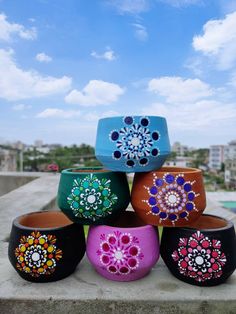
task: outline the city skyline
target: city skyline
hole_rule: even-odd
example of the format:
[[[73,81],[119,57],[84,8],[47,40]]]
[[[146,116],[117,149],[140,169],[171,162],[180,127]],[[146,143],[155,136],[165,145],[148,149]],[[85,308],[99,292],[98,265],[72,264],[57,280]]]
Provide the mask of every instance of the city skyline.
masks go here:
[[[75,0],[51,2],[46,0],[38,0],[33,3],[2,0],[0,4],[0,139],[12,142],[19,140],[26,143],[32,143],[38,138],[47,143],[59,143],[66,145],[86,143],[95,146],[97,122],[99,118],[117,115],[158,115],[166,117],[168,125],[171,144],[179,140],[184,145],[199,147],[226,144],[236,138],[236,106],[235,102],[236,70],[236,1],[176,0],[113,0],[93,1],[93,4]]]

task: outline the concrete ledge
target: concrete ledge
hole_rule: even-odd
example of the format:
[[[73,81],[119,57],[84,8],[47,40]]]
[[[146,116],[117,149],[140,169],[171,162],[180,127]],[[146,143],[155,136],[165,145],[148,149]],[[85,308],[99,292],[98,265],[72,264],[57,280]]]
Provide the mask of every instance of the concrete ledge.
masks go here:
[[[148,314],[156,313],[167,314],[190,314],[199,313],[214,314],[236,314],[236,272],[232,275],[226,283],[215,287],[197,287],[182,282],[171,275],[161,260],[156,265],[148,276],[140,280],[127,283],[122,283],[109,281],[98,275],[85,257],[73,275],[58,282],[42,284],[24,281],[15,271],[9,262],[7,256],[8,239],[12,220],[17,216],[28,212],[55,208],[55,202],[59,179],[59,175],[46,175],[40,176],[40,177],[1,197],[0,200],[0,313],[6,314],[19,313],[29,314],[38,313],[42,314],[75,313],[98,314],[111,313],[116,314],[120,313],[129,314],[133,313]],[[219,215],[235,218],[236,215],[227,210],[215,208]]]
[[[8,193],[0,197],[0,256],[6,256],[5,246],[6,241],[8,241],[9,234],[11,229],[11,225],[14,218],[25,213],[54,208],[56,205],[56,198],[59,180],[60,176],[53,174],[47,174],[49,175],[44,175],[24,185],[19,188]]]
[[[236,313],[236,277],[234,274],[225,284],[215,287],[202,287],[192,286],[184,283],[171,276],[169,272],[161,260],[159,261],[148,276],[136,282],[123,283],[108,281],[96,273],[85,257],[73,275],[60,281],[53,283],[40,284],[27,282],[20,278],[6,259],[1,259],[0,272],[1,276],[0,291],[0,312],[5,314],[10,313],[88,313],[94,314],[115,313],[166,313],[170,314],[175,313],[182,314],[197,313],[217,314],[232,313]]]

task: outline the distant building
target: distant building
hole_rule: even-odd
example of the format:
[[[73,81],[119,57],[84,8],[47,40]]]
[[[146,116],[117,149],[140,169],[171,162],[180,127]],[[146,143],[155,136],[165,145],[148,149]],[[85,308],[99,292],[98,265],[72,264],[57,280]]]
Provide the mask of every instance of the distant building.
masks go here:
[[[225,184],[229,186],[230,187],[236,187],[236,140],[232,141],[226,146],[225,145],[224,156],[225,162],[224,160],[225,166]]]
[[[224,163],[224,145],[212,145],[211,147],[210,145],[209,160],[209,166],[210,170],[221,170],[222,166],[222,163]]]
[[[20,141],[18,141],[16,142],[11,144],[10,146],[16,149],[20,150],[24,150],[26,145]]]
[[[17,169],[17,152],[12,150],[4,149],[6,148],[2,149],[0,147],[0,171],[7,171],[5,172],[12,171],[16,171]]]
[[[48,154],[50,151],[51,150],[49,146],[48,145],[44,145],[41,147],[37,147],[36,150],[41,153],[46,154]]]
[[[176,156],[176,158],[172,160],[169,160],[165,162],[164,166],[168,166],[185,167],[191,167],[193,160],[193,158],[192,157],[188,157]]]
[[[236,158],[234,159],[227,159],[225,162],[225,184],[229,186],[236,187]]]
[[[177,154],[177,156],[185,156],[186,154],[187,153],[193,149],[190,149],[188,146],[184,145],[183,145],[179,142],[175,142],[172,146],[171,150]]]
[[[236,140],[229,142],[229,144],[224,147],[224,160],[231,159],[236,159]]]
[[[43,145],[43,141],[41,140],[35,140],[34,145],[36,147],[42,147]]]

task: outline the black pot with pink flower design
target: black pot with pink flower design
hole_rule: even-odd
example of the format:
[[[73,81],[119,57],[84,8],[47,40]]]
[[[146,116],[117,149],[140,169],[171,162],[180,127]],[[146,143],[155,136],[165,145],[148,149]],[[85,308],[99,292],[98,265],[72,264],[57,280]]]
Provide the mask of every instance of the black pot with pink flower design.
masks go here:
[[[202,215],[197,222],[188,227],[172,228],[167,227],[163,228],[161,247],[161,255],[167,267],[174,276],[179,279],[190,284],[201,286],[213,286],[223,283],[234,271],[236,267],[236,237],[233,223],[217,216],[209,215]]]

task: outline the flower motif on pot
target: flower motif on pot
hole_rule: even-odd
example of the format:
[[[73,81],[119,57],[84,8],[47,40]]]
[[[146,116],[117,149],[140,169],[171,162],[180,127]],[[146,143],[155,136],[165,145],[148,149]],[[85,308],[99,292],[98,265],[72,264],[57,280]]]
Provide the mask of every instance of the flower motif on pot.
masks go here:
[[[153,177],[153,183],[151,187],[144,186],[148,193],[148,199],[142,200],[151,208],[147,213],[155,216],[159,216],[160,222],[169,219],[175,226],[175,222],[181,219],[189,220],[188,219],[189,214],[193,211],[198,211],[193,200],[200,195],[194,192],[193,187],[195,181],[190,182],[185,180],[184,174],[180,174],[174,175],[169,173],[165,173],[162,177],[158,177],[154,172]]]
[[[222,276],[222,269],[227,261],[225,254],[221,250],[221,241],[213,239],[212,241],[209,237],[205,237],[200,231],[198,231],[188,238],[180,238],[178,246],[179,246],[178,250],[174,251],[172,255],[173,260],[178,263],[178,268],[179,272],[185,276],[193,278],[199,282],[203,282],[210,279],[218,278]]]
[[[55,270],[56,265],[58,260],[62,259],[62,251],[56,247],[56,237],[53,235],[43,235],[39,232],[34,231],[28,236],[21,236],[20,243],[15,250],[15,255],[17,259],[17,268],[21,271],[29,274],[34,277],[38,277],[41,275],[48,275],[52,274]]]
[[[142,117],[137,123],[134,118],[130,116],[126,116],[123,121],[125,126],[119,130],[115,130],[111,131],[110,136],[110,140],[116,144],[116,149],[112,152],[112,157],[117,160],[121,159],[123,157],[126,161],[126,166],[132,168],[137,164],[140,166],[145,166],[148,164],[150,156],[156,157],[160,154],[159,149],[154,147],[154,143],[159,140],[160,136],[159,132],[155,131],[151,132],[148,127],[150,123],[149,119],[146,117]]]
[[[104,178],[103,177],[100,181],[94,174],[90,174],[83,179],[74,179],[73,186],[71,193],[67,198],[67,201],[76,217],[92,219],[94,221],[99,218],[106,216],[112,212],[112,205],[116,203],[118,199],[116,195],[111,193],[110,184],[111,180]]]
[[[119,231],[106,235],[102,233],[101,238],[100,248],[97,252],[100,258],[100,262],[103,268],[109,272],[116,275],[126,275],[133,272],[138,269],[140,260],[144,257],[140,247],[138,238],[133,236],[129,233],[123,233]]]

